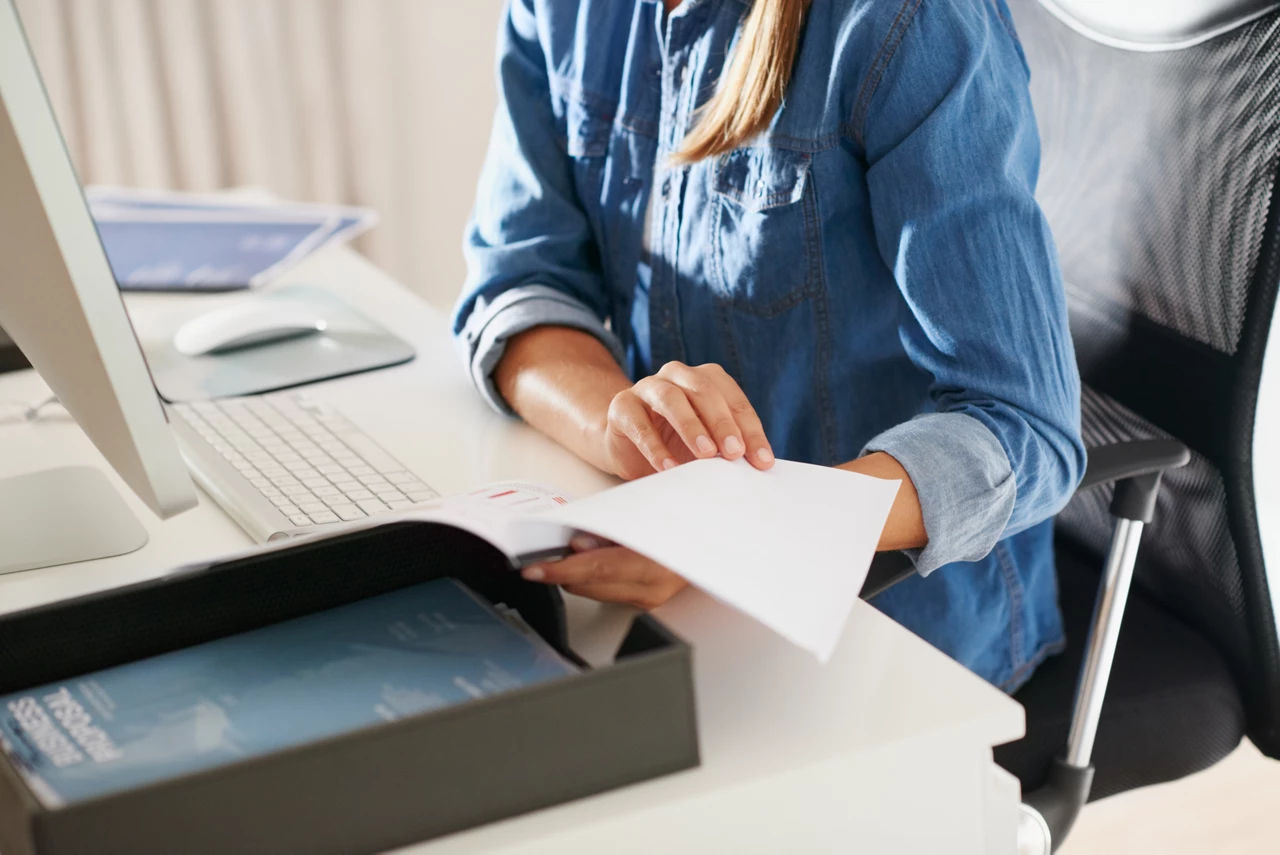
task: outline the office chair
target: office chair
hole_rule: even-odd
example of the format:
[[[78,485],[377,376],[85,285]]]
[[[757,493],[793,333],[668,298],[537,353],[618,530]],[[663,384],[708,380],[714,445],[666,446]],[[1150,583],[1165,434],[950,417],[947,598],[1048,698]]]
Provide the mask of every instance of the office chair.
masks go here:
[[[1044,664],[1016,697],[1027,710],[1027,737],[997,749],[995,759],[1023,782],[1020,853],[1056,851],[1085,801],[1180,777],[1208,767],[1231,752],[1244,735],[1271,758],[1280,758],[1280,649],[1258,531],[1251,454],[1261,366],[1280,278],[1280,2],[1219,1],[1098,3],[1094,0],[1008,0],[1029,66],[1042,143],[1039,195],[1059,248],[1083,389],[1083,431],[1090,458],[1082,487],[1057,520],[1057,569],[1069,649]],[[902,575],[880,559],[863,593],[869,597]]]

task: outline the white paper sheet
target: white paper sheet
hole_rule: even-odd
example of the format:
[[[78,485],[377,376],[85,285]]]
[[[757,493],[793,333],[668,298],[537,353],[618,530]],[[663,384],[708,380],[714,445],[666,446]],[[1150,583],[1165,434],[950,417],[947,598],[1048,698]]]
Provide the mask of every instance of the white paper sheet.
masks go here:
[[[759,621],[824,662],[830,657],[860,590],[900,483],[824,467],[779,460],[771,470],[760,473],[745,462],[716,459],[696,461],[533,515],[604,537],[644,554],[685,577],[692,584]]]

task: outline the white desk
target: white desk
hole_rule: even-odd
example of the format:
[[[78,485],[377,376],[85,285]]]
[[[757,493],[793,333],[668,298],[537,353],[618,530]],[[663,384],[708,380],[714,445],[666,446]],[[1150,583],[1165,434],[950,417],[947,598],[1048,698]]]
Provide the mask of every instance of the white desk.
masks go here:
[[[1022,736],[1022,708],[868,606],[858,602],[835,657],[824,667],[763,628],[695,592],[686,592],[656,614],[693,645],[703,763],[696,769],[404,849],[423,855],[570,853],[1014,853],[1018,783],[992,763],[990,747]],[[342,408],[445,494],[496,479],[535,479],[581,494],[600,488],[608,481],[532,430],[488,412],[468,385],[448,337],[446,318],[350,252],[336,251],[311,260],[288,279],[326,285],[416,345],[420,356],[411,364],[314,386],[317,395]],[[124,488],[74,423],[54,416],[32,424],[0,425],[0,477],[72,462],[93,463],[105,469],[150,531],[151,543],[132,555],[0,577],[0,613],[160,575],[185,562],[247,548],[249,539],[204,496],[199,507],[162,524]],[[570,598],[572,642],[590,660],[606,656],[626,624],[626,611]],[[130,309],[143,341],[171,330],[178,321],[236,296],[189,297],[131,296]],[[0,376],[0,401],[36,399],[45,387],[31,372]],[[360,403],[378,399],[376,411]]]

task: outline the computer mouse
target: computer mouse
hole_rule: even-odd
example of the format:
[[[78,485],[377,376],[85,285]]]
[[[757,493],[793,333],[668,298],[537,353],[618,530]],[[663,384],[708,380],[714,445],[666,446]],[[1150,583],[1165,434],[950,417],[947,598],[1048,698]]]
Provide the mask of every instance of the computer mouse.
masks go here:
[[[173,335],[173,345],[178,352],[188,356],[214,355],[236,350],[324,332],[328,324],[317,310],[306,306],[285,301],[250,300],[210,312],[187,321]]]

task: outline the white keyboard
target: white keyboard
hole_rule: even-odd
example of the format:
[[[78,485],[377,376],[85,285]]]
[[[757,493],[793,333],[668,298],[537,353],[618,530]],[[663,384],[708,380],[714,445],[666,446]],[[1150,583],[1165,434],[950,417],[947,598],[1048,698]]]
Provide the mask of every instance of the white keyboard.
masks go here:
[[[304,394],[292,392],[171,405],[173,428],[194,478],[251,536],[260,541],[314,531],[316,527],[357,520],[380,513],[409,508],[437,497],[438,493],[410,471],[349,420],[329,406],[312,401]]]

